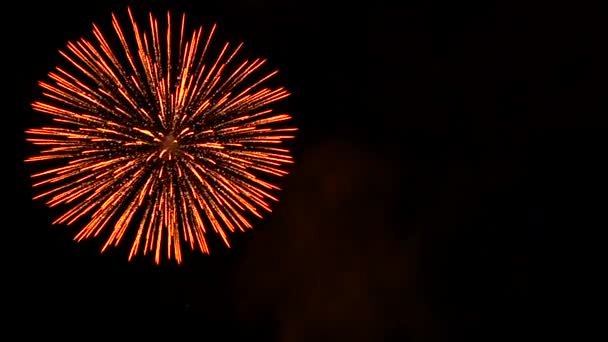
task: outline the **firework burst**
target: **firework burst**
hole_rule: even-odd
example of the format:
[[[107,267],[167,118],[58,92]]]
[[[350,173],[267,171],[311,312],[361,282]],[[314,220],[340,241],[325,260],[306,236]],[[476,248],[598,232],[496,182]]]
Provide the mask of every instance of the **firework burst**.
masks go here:
[[[262,218],[262,211],[269,211],[279,188],[265,178],[287,175],[284,166],[292,162],[289,150],[283,147],[284,141],[293,137],[295,129],[287,126],[288,114],[274,114],[269,105],[290,95],[284,88],[270,89],[263,84],[277,72],[259,74],[266,61],[261,59],[236,61],[243,44],[233,47],[228,43],[213,51],[211,45],[216,26],[204,32],[201,26],[187,37],[184,14],[174,28],[169,12],[166,17],[166,27],[159,29],[159,21],[150,13],[148,31],[141,29],[128,9],[132,35],[123,30],[116,16],[112,14],[113,40],[109,39],[93,24],[94,39],[67,43],[66,51],[59,51],[68,63],[49,73],[50,82],[40,82],[45,100],[33,102],[33,109],[48,116],[52,121],[48,126],[27,130],[28,141],[43,148],[26,162],[45,162],[48,168],[44,171],[33,174],[34,186],[42,190],[35,198],[46,198],[49,207],[65,205],[67,210],[52,223],[67,225],[83,221],[83,227],[75,237],[77,241],[105,234],[106,239],[102,252],[128,238],[131,242],[129,260],[139,253],[154,253],[157,265],[162,255],[181,263],[183,245],[209,254],[208,233],[218,234],[228,247],[228,233],[252,228],[251,215]]]

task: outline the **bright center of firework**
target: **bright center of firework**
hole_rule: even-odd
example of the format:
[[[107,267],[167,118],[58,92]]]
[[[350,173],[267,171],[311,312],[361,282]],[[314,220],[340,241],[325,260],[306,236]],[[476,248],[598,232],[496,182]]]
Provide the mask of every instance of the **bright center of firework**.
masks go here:
[[[173,134],[169,133],[170,134],[165,135],[161,143],[162,148],[168,152],[168,153],[172,153],[177,150],[178,150],[179,147],[178,142]]]
[[[173,134],[169,133],[161,140],[160,145],[161,150],[162,148],[161,157],[167,158],[169,160],[173,159],[172,156],[174,156],[179,149],[179,145],[177,142],[177,140]]]

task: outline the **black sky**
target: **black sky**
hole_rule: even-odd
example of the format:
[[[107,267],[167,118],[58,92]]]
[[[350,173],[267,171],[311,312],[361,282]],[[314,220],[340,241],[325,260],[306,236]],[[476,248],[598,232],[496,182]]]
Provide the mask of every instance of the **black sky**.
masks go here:
[[[8,105],[3,117],[10,126],[9,178],[5,178],[9,214],[0,237],[5,249],[4,298],[11,321],[33,328],[17,330],[27,336],[50,321],[57,336],[68,334],[78,321],[88,334],[115,333],[116,322],[135,332],[191,332],[198,338],[233,340],[252,338],[262,341],[458,341],[482,337],[490,341],[545,337],[564,300],[553,282],[572,266],[555,240],[557,223],[570,224],[575,236],[578,219],[571,198],[581,198],[589,183],[584,173],[599,137],[599,127],[590,123],[589,116],[599,113],[600,97],[606,90],[598,75],[606,69],[606,38],[600,34],[600,12],[591,6],[507,1],[474,3],[422,1],[396,8],[379,1],[330,5],[323,1],[58,1],[35,3],[23,0],[4,10],[4,75]],[[296,161],[272,214],[247,233],[233,236],[233,249],[215,248],[211,257],[189,253],[181,266],[168,263],[157,268],[149,257],[126,263],[127,248],[117,248],[100,256],[98,241],[73,243],[75,229],[49,226],[57,212],[31,201],[29,171],[22,161],[33,150],[24,141],[23,131],[37,120],[29,104],[40,96],[36,83],[61,60],[57,52],[68,41],[90,34],[92,21],[109,30],[111,12],[125,13],[128,3],[137,13],[187,12],[190,23],[219,24],[219,38],[244,42],[247,55],[267,57],[281,72],[279,79],[293,94],[284,104],[301,130],[293,146]]]

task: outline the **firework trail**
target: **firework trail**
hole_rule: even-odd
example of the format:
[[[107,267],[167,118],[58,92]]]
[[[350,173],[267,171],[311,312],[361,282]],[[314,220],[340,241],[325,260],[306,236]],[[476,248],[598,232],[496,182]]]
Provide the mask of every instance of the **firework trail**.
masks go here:
[[[32,103],[34,109],[47,115],[53,120],[48,126],[27,130],[28,141],[43,148],[26,162],[45,162],[48,168],[33,175],[35,186],[43,189],[35,198],[46,198],[48,206],[66,205],[68,209],[52,223],[69,225],[81,220],[89,220],[75,237],[77,241],[98,236],[103,232],[108,236],[101,252],[125,239],[132,239],[129,260],[139,253],[153,252],[158,265],[162,254],[181,263],[183,244],[209,254],[207,235],[214,232],[229,246],[228,233],[251,228],[251,214],[261,218],[263,211],[269,211],[279,188],[264,178],[287,175],[284,166],[292,162],[289,150],[283,147],[284,141],[293,137],[295,129],[288,126],[289,114],[274,114],[269,105],[290,95],[284,88],[268,89],[262,84],[277,72],[256,76],[266,61],[259,59],[235,62],[242,44],[232,48],[228,42],[214,52],[211,46],[215,25],[207,32],[200,27],[187,38],[184,14],[175,28],[168,12],[165,29],[159,29],[159,21],[149,14],[149,31],[142,30],[128,9],[132,34],[127,33],[112,14],[113,40],[106,38],[97,26],[93,25],[94,40],[81,39],[67,44],[66,50],[59,53],[67,60],[66,67],[58,67],[49,74],[50,82],[40,82],[45,100]]]

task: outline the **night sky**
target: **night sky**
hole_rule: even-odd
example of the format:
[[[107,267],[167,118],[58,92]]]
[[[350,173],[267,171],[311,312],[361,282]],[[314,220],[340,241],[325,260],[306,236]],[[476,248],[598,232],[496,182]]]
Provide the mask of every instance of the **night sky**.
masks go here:
[[[575,213],[591,183],[585,172],[599,137],[599,128],[588,119],[598,108],[607,88],[598,75],[606,66],[606,36],[599,33],[600,12],[592,6],[504,1],[463,4],[459,1],[417,1],[398,9],[377,1],[329,5],[324,1],[58,1],[20,1],[3,13],[4,100],[3,123],[9,126],[9,177],[4,176],[7,218],[2,222],[4,308],[9,318],[4,324],[23,337],[43,331],[46,336],[72,336],[74,326],[82,330],[81,339],[106,333],[113,339],[122,335],[120,326],[135,334],[186,332],[195,340],[322,341],[461,341],[484,337],[487,341],[541,339],[554,330],[554,322],[565,299],[555,285],[573,266],[565,255],[570,247],[557,244],[558,225],[567,224],[574,242],[581,220]],[[69,41],[91,35],[92,21],[110,33],[112,11],[125,16],[127,3],[141,17],[151,10],[160,18],[168,10],[186,13],[190,24],[218,25],[217,39],[246,43],[243,55],[266,58],[281,71],[277,80],[294,94],[282,103],[300,130],[292,146],[296,162],[282,181],[281,201],[251,231],[231,236],[232,249],[212,241],[212,255],[187,252],[181,266],[169,261],[155,267],[152,257],[138,257],[128,264],[128,244],[100,254],[101,240],[73,243],[78,227],[50,226],[60,212],[32,199],[30,167],[21,161],[36,151],[24,141],[24,130],[39,121],[29,105],[41,95],[36,83],[62,60],[57,51]]]

